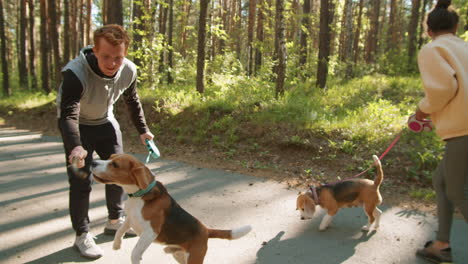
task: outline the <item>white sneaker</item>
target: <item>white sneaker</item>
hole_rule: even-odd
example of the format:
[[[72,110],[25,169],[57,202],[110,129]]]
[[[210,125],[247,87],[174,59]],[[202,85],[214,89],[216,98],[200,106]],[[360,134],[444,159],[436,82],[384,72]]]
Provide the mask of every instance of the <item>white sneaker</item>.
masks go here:
[[[115,235],[116,232],[124,222],[125,221],[124,217],[120,217],[117,221],[116,223],[111,223],[111,221],[110,219],[108,220],[104,229],[104,234],[109,235]],[[137,236],[136,232],[131,228],[125,233],[125,236],[132,237]]]
[[[95,244],[94,237],[88,232],[80,235],[81,236],[76,236],[75,242],[74,243],[74,247],[79,251],[82,256],[88,258],[95,259],[99,258],[103,256],[103,252],[101,248]]]

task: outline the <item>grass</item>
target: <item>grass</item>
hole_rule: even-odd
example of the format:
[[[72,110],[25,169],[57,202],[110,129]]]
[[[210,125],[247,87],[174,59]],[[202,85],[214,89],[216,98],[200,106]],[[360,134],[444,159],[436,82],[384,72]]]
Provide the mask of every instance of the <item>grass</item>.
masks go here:
[[[37,92],[29,91],[21,90],[23,91],[14,91],[11,97],[1,97],[0,102],[0,108],[7,109],[13,109],[26,110],[31,109],[45,105],[53,101],[55,101],[56,95],[55,93],[51,93],[47,95],[41,92]]]
[[[177,142],[185,144],[210,145],[224,153],[227,160],[237,156],[238,145],[243,143],[250,152],[266,151],[261,146],[267,144],[286,144],[304,148],[311,147],[318,138],[326,143],[310,156],[317,161],[335,159],[339,153],[343,153],[365,164],[357,168],[348,167],[347,170],[366,168],[369,164],[357,157],[369,157],[377,149],[383,151],[394,137],[405,128],[407,117],[414,112],[417,103],[423,95],[419,77],[415,76],[394,77],[376,74],[348,80],[330,79],[327,90],[315,88],[310,81],[290,82],[283,97],[275,99],[274,84],[261,77],[246,78],[235,73],[225,72],[221,74],[211,73],[207,79],[206,91],[202,96],[197,92],[193,83],[181,80],[172,85],[160,85],[141,84],[139,90],[142,101],[151,103],[154,111],[160,114],[161,119],[154,120],[147,115],[152,131],[158,134],[172,134]],[[411,162],[405,177],[422,183],[429,187],[431,175],[441,157],[443,145],[434,133],[414,134],[405,130],[395,151],[410,158]],[[39,92],[22,91],[14,93],[11,98],[0,98],[0,109],[30,109],[49,103],[56,99],[54,94],[45,95]],[[242,161],[243,167],[264,168],[272,167],[266,161]],[[319,173],[305,169],[303,175],[318,175]],[[414,191],[414,197],[426,197],[419,191]],[[398,160],[388,159],[387,163],[398,163]]]

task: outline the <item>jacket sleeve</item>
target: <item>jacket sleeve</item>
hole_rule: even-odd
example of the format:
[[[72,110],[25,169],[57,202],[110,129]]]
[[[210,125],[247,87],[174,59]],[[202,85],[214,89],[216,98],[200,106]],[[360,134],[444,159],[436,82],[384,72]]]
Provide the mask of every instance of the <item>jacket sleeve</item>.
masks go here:
[[[448,62],[449,54],[446,50],[439,46],[425,46],[420,50],[418,57],[418,64],[420,72],[425,93],[424,98],[420,101],[418,105],[421,111],[428,114],[438,112],[444,108],[456,94],[458,86],[456,76],[456,72]]]
[[[78,78],[71,70],[66,70],[68,71],[63,72],[62,90],[60,108],[60,116],[58,121],[63,140],[66,145],[72,148],[82,145],[80,138],[79,125],[80,101],[83,90],[83,86]]]
[[[126,89],[123,94],[123,97],[126,104],[129,112],[130,118],[135,126],[140,135],[149,131],[145,118],[144,113],[136,88],[136,80],[132,82],[129,88]]]

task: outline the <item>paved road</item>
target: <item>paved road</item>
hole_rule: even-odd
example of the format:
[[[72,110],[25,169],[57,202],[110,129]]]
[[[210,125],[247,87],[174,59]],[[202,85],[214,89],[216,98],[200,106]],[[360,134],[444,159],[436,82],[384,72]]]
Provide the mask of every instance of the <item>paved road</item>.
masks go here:
[[[236,241],[210,240],[205,263],[212,264],[266,264],[311,263],[329,264],[342,263],[354,264],[427,263],[414,256],[414,251],[433,235],[435,228],[435,218],[420,212],[385,206],[380,231],[369,234],[360,232],[360,227],[367,221],[361,208],[345,209],[339,212],[331,228],[323,233],[318,231],[319,218],[307,221],[300,221],[295,208],[295,198],[298,190],[288,189],[285,185],[271,181],[224,171],[193,167],[187,164],[160,159],[148,165],[178,202],[209,227],[230,228],[250,224],[254,231]],[[0,263],[66,263],[93,262],[82,258],[72,247],[74,237],[68,214],[68,185],[65,173],[63,149],[59,138],[43,136],[35,133],[0,126],[0,216]],[[90,216],[92,223],[92,232],[97,236],[97,243],[105,250],[105,256],[94,263],[129,263],[131,250],[138,238],[124,239],[121,251],[111,250],[113,238],[102,234],[103,227],[107,217],[104,199],[103,185],[95,184],[92,190]],[[457,263],[468,263],[468,225],[457,219],[454,224],[453,251]],[[143,256],[143,263],[177,263],[168,255],[162,254],[162,246],[153,243]],[[144,155],[136,155],[143,161]]]

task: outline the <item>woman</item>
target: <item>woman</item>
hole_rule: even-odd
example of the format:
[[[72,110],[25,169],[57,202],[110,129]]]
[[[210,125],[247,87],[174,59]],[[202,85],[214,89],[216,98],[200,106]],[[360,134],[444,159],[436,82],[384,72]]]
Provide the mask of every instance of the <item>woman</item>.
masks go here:
[[[452,257],[450,245],[450,233],[453,219],[454,207],[458,208],[468,222],[468,43],[459,38],[455,35],[458,25],[459,17],[455,10],[451,8],[451,0],[439,0],[434,8],[428,15],[427,20],[428,34],[433,41],[425,45],[420,51],[418,57],[418,63],[425,93],[425,97],[419,102],[416,112],[416,119],[421,120],[430,115],[436,128],[436,132],[446,143],[444,156],[433,176],[433,184],[436,192],[437,202],[438,231],[435,240],[427,242],[423,249],[417,250],[417,254],[435,263],[443,263],[452,262]]]

